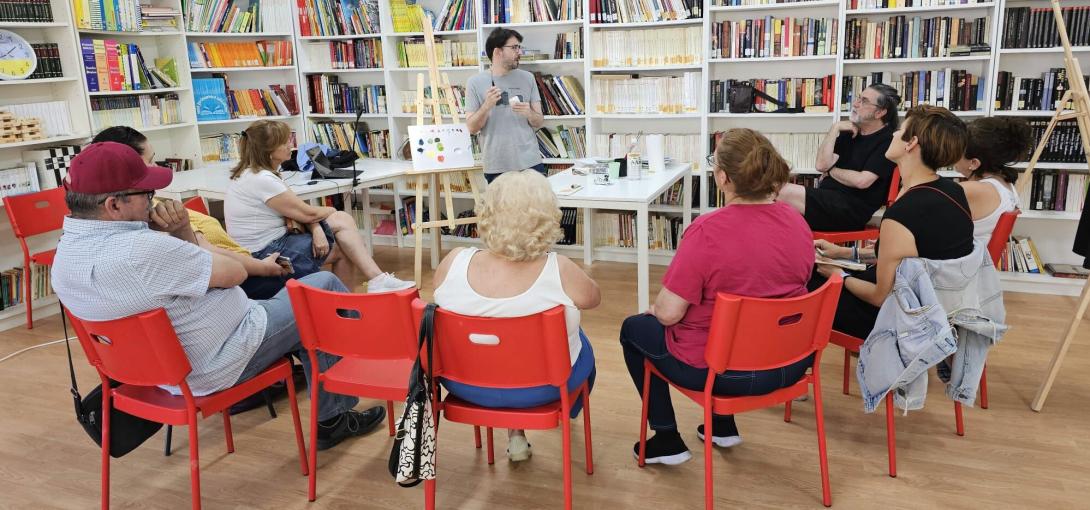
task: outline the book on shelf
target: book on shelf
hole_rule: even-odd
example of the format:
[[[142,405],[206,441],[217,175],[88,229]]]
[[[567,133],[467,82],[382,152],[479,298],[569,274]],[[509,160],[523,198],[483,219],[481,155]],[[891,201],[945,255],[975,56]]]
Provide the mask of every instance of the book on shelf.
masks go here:
[[[661,195],[652,201],[652,205],[682,206],[683,196],[684,181],[680,180],[675,182]],[[699,206],[700,186],[700,180],[696,179],[692,181],[692,187],[690,199],[691,206],[695,208]]]
[[[538,129],[536,134],[540,151],[543,158],[556,158],[571,159],[582,158],[586,156],[585,139],[585,128],[581,126],[570,126],[559,125],[554,128],[546,126]]]
[[[1086,159],[1082,144],[1081,136],[1075,119],[1059,121],[1053,131],[1040,157],[1038,162],[1059,163],[1085,163]],[[1034,118],[1025,120],[1030,127],[1034,141],[1032,146],[1036,148],[1043,136],[1049,122],[1049,118]]]
[[[887,9],[911,7],[931,7],[961,5],[990,2],[994,0],[848,0],[846,5],[848,9]]]
[[[1063,278],[1082,279],[1087,279],[1090,275],[1090,270],[1079,265],[1054,263],[1046,263],[1044,266],[1046,270],[1051,276]]]
[[[785,103],[787,108],[802,108],[831,105],[834,93],[835,75],[829,75],[824,77],[806,78],[757,79],[741,80],[711,80],[709,91],[709,109],[710,113],[730,112],[730,89],[741,85],[750,86]],[[774,112],[782,107],[754,94],[754,108],[759,112]]]
[[[478,66],[477,45],[476,41],[462,41],[449,39],[441,37],[434,37],[434,44],[436,65],[441,67],[460,66]],[[427,67],[428,63],[424,37],[413,36],[398,41],[396,48],[399,66],[403,68]]]
[[[1031,179],[1031,184],[1020,198],[1020,202],[1030,210],[1076,212],[1081,212],[1084,208],[1089,180],[1087,173],[1044,169],[1035,169]]]
[[[292,16],[290,0],[248,0],[244,2],[236,0],[184,0],[182,6],[186,14],[186,31],[193,33],[235,33],[292,32],[291,22]]]
[[[635,248],[637,236],[636,231],[636,213],[628,211],[595,211],[593,219],[593,246],[598,247]],[[663,214],[650,214],[648,220],[648,246],[650,250],[676,250],[682,231],[684,220],[679,216],[670,216]]]
[[[793,170],[798,169],[814,168],[816,160],[817,150],[825,135],[822,131],[822,133],[762,133],[776,149]],[[720,139],[726,132],[720,131],[709,134],[709,146],[713,152]]]
[[[556,76],[533,72],[541,98],[542,110],[544,115],[583,115],[585,111],[584,91],[576,76]]]
[[[630,132],[624,133],[615,133],[598,133],[593,136],[593,144],[587,154],[593,156],[602,156],[610,158],[618,158],[625,157],[632,142],[636,140],[634,151],[647,155],[646,136],[637,138],[637,133]],[[704,160],[703,145],[699,134],[689,134],[663,133],[664,141],[665,156],[675,161],[688,163]]]
[[[142,7],[138,0],[72,0],[72,14],[78,29],[86,29],[128,32],[142,32]]]
[[[231,107],[228,102],[226,84],[226,80],[221,77],[212,77],[208,78],[193,78],[192,87],[196,111],[196,117],[198,122],[204,121],[227,120],[231,118]]]
[[[900,72],[884,71],[855,76],[843,76],[841,89],[840,108],[843,113],[849,111],[854,98],[859,97],[866,88],[877,83],[885,84],[894,88],[902,100],[898,109],[905,111],[919,104],[926,104],[943,107],[953,111],[984,111],[986,91],[986,77],[961,69],[952,69],[948,67],[940,70],[920,70]]]
[[[43,102],[16,104],[8,104],[0,105],[0,113],[9,113],[17,119],[36,119],[40,122],[41,137],[49,138],[74,135],[75,133],[72,125],[68,101],[48,101]]]
[[[1061,66],[1060,68],[1052,68],[1036,77],[1032,76],[1019,76],[1009,71],[1000,71],[997,75],[997,88],[995,102],[995,108],[999,110],[1032,110],[1050,112],[1059,107],[1067,109],[1072,104],[1057,105],[1064,92],[1069,89],[1067,70]],[[1090,83],[1090,77],[1082,76],[1083,83]]]
[[[328,42],[330,61],[330,67],[334,69],[378,69],[383,67],[383,53],[380,39],[374,38],[332,41]]]
[[[138,129],[175,124],[181,123],[180,104],[179,96],[175,92],[166,94],[112,97],[90,97],[93,125],[96,131],[115,126],[129,126]]]
[[[934,58],[955,56],[952,52],[952,48],[966,48],[957,53],[990,53],[991,49],[988,40],[988,20],[985,16],[971,19],[945,16],[926,17],[898,15],[890,17],[887,21],[874,21],[864,18],[853,18],[848,20],[845,29],[844,58],[848,60],[869,59]]]
[[[230,113],[230,118],[253,118],[297,115],[299,112],[295,103],[283,86],[275,84],[270,84],[267,89],[233,89],[228,86],[226,90],[226,97]],[[294,87],[292,84],[286,87]]]
[[[434,17],[433,29],[440,31],[471,30],[476,28],[476,1],[472,0],[445,0],[442,8],[438,11],[438,15]],[[489,0],[482,0],[486,2]]]
[[[563,233],[563,237],[557,241],[556,245],[580,245],[583,241],[582,216],[584,213],[582,209],[566,207],[561,207],[562,216],[560,222],[561,229]]]
[[[37,166],[34,162],[21,162],[17,166],[0,169],[0,197],[6,197],[32,193],[40,191]]]
[[[200,141],[203,161],[207,162],[218,161],[236,161],[240,159],[239,150],[239,141],[241,137],[239,133],[218,133],[220,134],[205,135],[201,136]]]
[[[698,25],[630,31],[618,30],[591,32],[591,44],[595,50],[592,60],[592,67],[645,67],[671,65],[697,65],[701,62],[703,53],[703,27]]]
[[[583,18],[583,2],[579,0],[482,0],[482,6],[483,18],[487,24],[525,23],[566,20],[579,20]]]
[[[678,20],[701,18],[703,14],[703,0],[659,0],[655,2],[644,2],[637,0],[589,0],[588,10],[590,22],[594,24],[651,22]]]
[[[417,113],[417,89],[401,90],[401,113]],[[451,85],[452,98],[458,114],[464,117],[465,111],[465,87],[461,85]],[[449,116],[451,112],[445,100],[439,103],[441,114]],[[424,87],[424,95],[425,99],[430,99],[434,97],[432,87],[429,85]],[[432,105],[428,104],[424,104],[424,115],[432,115]]]
[[[381,33],[378,0],[297,0],[299,36],[324,36],[377,34]],[[403,6],[404,0],[400,0]]]
[[[63,77],[62,61],[60,55],[59,46],[55,43],[39,43],[37,44],[31,44],[33,50],[38,60],[36,70],[25,79],[29,80],[33,79],[54,78]]]
[[[417,32],[423,32],[423,25],[425,18],[425,13],[423,7],[415,2],[415,0],[389,0],[390,15],[394,28],[394,33]]]
[[[838,38],[839,20],[832,18],[801,18],[789,17],[779,18],[768,16],[762,18],[713,22],[711,29],[711,41],[712,55],[721,58],[757,58],[836,55],[838,51]]]
[[[186,171],[193,169],[193,160],[186,158],[165,158],[167,159],[156,161],[155,163],[160,166],[168,168],[175,172]]]
[[[123,43],[110,39],[102,39],[80,38],[80,46],[85,75],[89,92],[110,91],[148,90],[170,87],[169,83],[150,70],[138,45],[133,43]]]
[[[311,128],[314,141],[340,150],[351,150],[353,144],[352,140],[355,138],[355,147],[359,157],[380,158],[388,159],[392,157],[392,151],[389,130],[378,130],[372,131],[367,128],[366,123],[361,123],[362,128],[358,132],[354,127],[352,122],[318,121],[312,123]]]
[[[179,78],[176,61],[174,57],[164,57],[160,58],[156,58],[154,62],[154,67],[149,68],[161,81],[171,87],[176,87],[179,82]]]
[[[187,49],[191,69],[202,69],[224,67],[267,67],[290,66],[294,63],[292,42],[285,40],[262,40],[242,42],[188,42]]]
[[[16,267],[0,272],[0,310],[24,304],[24,294],[25,290],[24,279],[26,275],[22,267]],[[53,294],[50,278],[50,267],[32,263],[30,267],[31,289],[31,301],[47,297]]]
[[[794,4],[803,4],[814,1],[816,0],[711,0],[711,6],[730,7],[779,5]],[[858,0],[848,0],[853,2]]]
[[[40,22],[45,23],[54,21],[52,6],[50,0],[0,0],[0,22]]]
[[[580,29],[569,32],[563,32],[556,35],[554,48],[552,59],[560,60],[571,59],[583,59],[582,30]]]
[[[1042,273],[1044,267],[1035,244],[1030,237],[1012,236],[1008,241],[997,265],[997,269],[1001,271],[1038,274]]]
[[[310,113],[315,114],[353,114],[359,111],[368,114],[387,114],[387,98],[385,85],[358,85],[354,86],[340,81],[338,75],[322,75],[310,75],[306,78],[309,101]]]
[[[182,12],[171,7],[159,6],[155,6],[148,4],[141,4],[141,27],[144,32],[174,32],[179,30],[179,20],[182,16]]]
[[[22,161],[34,163],[38,174],[39,189],[45,190],[58,187],[67,175],[70,162],[81,150],[81,145],[61,145],[45,147],[40,149],[23,151],[21,155]]]
[[[697,113],[700,100],[701,72],[686,72],[679,76],[640,76],[636,74],[598,74],[592,76],[596,113],[607,114],[638,114],[651,113],[668,114]]]
[[[1060,40],[1052,9],[1048,7],[1041,8],[1021,7],[1007,7],[1005,12],[1002,42],[1002,48],[1044,48],[1061,46]],[[1090,5],[1061,7],[1062,16],[1068,29],[1068,35],[1072,46],[1081,46],[1090,45]]]

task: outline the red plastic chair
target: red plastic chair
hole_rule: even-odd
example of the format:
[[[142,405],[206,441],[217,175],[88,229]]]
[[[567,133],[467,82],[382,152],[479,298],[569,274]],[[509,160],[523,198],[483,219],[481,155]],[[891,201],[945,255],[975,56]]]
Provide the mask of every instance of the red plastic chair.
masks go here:
[[[790,422],[792,400],[808,393],[809,386],[813,386],[823,504],[828,507],[832,504],[828,468],[820,375],[821,355],[829,341],[829,335],[843,281],[839,275],[833,275],[818,289],[804,296],[784,299],[766,299],[742,297],[718,293],[704,355],[709,368],[705,387],[702,391],[686,389],[676,385],[658,371],[649,360],[644,360],[644,375],[639,454],[638,464],[645,466],[646,443],[650,382],[652,373],[701,406],[704,411],[704,431],[712,430],[712,414],[735,414],[786,403],[784,422]],[[712,391],[716,375],[729,370],[764,370],[785,366],[811,356],[815,356],[811,372],[791,386],[761,396],[715,396]],[[712,433],[705,435],[705,507],[710,510],[714,507],[713,490]]]
[[[1011,235],[1018,216],[1020,215],[1020,210],[1016,209],[1000,215],[991,237],[987,246],[990,255],[994,265],[998,267]],[[981,402],[981,409],[988,409],[987,378],[987,367],[985,363],[980,382]]]
[[[853,231],[823,232],[813,231],[813,240],[822,239],[830,242],[839,244],[843,243],[865,241],[873,241],[878,239],[879,235],[879,227],[867,225],[863,230]],[[896,166],[891,177],[890,187],[887,196],[887,207],[895,201],[900,191],[900,178],[899,169]]]
[[[191,198],[184,201],[183,206],[188,209],[205,215],[209,215],[207,205],[203,198],[199,196],[196,196]]]
[[[102,383],[102,457],[101,505],[104,510],[109,507],[109,456],[110,410],[114,408],[139,417],[166,424],[189,426],[189,439],[192,503],[194,509],[201,508],[197,423],[198,412],[204,419],[217,413],[222,413],[228,453],[235,452],[228,409],[234,404],[266,388],[277,381],[284,381],[287,386],[302,472],[307,475],[306,456],[290,363],[286,358],[276,362],[256,377],[220,392],[198,397],[193,396],[185,378],[192,369],[168,316],[162,308],[115,320],[98,322],[81,320],[69,314],[82,347],[90,363],[99,373]],[[174,396],[157,385],[179,386],[182,396]],[[108,389],[110,379],[123,383],[116,388]]]
[[[293,279],[286,284],[303,346],[307,349],[312,375],[311,390],[309,480],[308,497],[310,501],[316,500],[317,418],[319,384],[328,392],[386,400],[390,437],[395,433],[393,401],[406,399],[410,371],[419,350],[411,304],[418,296],[417,289],[371,294],[340,293],[313,288]],[[326,372],[319,371],[317,351],[343,357]]]
[[[582,398],[584,434],[587,475],[593,474],[593,459],[588,385],[584,383],[575,393],[569,394],[566,383],[571,370],[564,310],[561,305],[531,316],[508,318],[483,318],[466,316],[440,309],[435,310],[434,376],[471,385],[498,388],[514,388],[550,385],[559,388],[560,401],[532,408],[518,409],[479,407],[449,394],[435,406],[448,421],[475,425],[475,434],[482,425],[487,429],[487,457],[489,465],[494,463],[492,428],[543,430],[559,427],[562,433],[564,501],[566,510],[572,509],[572,487],[570,410],[572,398]],[[435,509],[435,480],[427,480],[425,484],[425,503],[428,510]],[[413,302],[413,311],[418,328],[426,303],[418,299]]]
[[[24,282],[23,297],[26,308],[26,329],[33,329],[33,308],[31,264],[35,263],[45,267],[52,267],[56,249],[30,253],[26,238],[62,229],[64,219],[70,212],[65,202],[65,189],[59,188],[22,195],[3,197],[3,204],[14,234],[19,241],[23,254],[23,278]]]

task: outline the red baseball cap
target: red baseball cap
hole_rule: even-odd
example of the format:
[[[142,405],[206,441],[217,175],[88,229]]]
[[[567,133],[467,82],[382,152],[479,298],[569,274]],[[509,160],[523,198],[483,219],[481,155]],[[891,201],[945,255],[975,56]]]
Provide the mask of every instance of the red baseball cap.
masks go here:
[[[87,145],[71,162],[67,177],[67,189],[78,193],[91,194],[113,193],[132,189],[153,191],[163,188],[171,183],[173,176],[172,169],[155,166],[148,166],[137,152],[127,145],[115,142],[101,142]]]

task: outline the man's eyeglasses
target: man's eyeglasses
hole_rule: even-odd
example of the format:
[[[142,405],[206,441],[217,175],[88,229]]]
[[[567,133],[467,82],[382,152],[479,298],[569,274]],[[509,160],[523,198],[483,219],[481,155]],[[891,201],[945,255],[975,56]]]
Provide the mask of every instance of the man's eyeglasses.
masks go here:
[[[517,53],[521,54],[522,52],[522,47],[519,43],[515,45],[506,45],[502,47],[504,48],[508,48],[512,49]]]
[[[136,196],[145,195],[148,201],[150,201],[153,199],[155,192],[153,191],[131,191],[129,192],[125,192],[115,193],[111,194],[104,198],[98,201],[98,204],[103,204],[108,198],[113,197],[118,198],[132,196]]]
[[[857,103],[861,106],[876,106],[876,103],[872,102],[867,98],[863,96],[859,96],[853,99],[853,103]]]

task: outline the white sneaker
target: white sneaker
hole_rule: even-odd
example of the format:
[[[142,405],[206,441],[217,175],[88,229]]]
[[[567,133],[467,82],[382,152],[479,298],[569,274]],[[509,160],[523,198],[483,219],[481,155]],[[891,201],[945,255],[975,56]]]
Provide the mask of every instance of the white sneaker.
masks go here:
[[[509,440],[507,450],[507,456],[511,462],[518,462],[528,460],[532,455],[532,448],[525,436],[521,435],[514,435],[509,437]]]
[[[712,436],[712,442],[715,446],[723,448],[730,448],[738,445],[743,442],[740,435],[728,436]],[[702,443],[705,439],[703,431],[703,425],[698,425],[697,436]]]
[[[372,293],[387,292],[407,289],[415,286],[415,281],[406,281],[398,279],[391,273],[383,273],[371,279],[368,283],[367,292]]]

